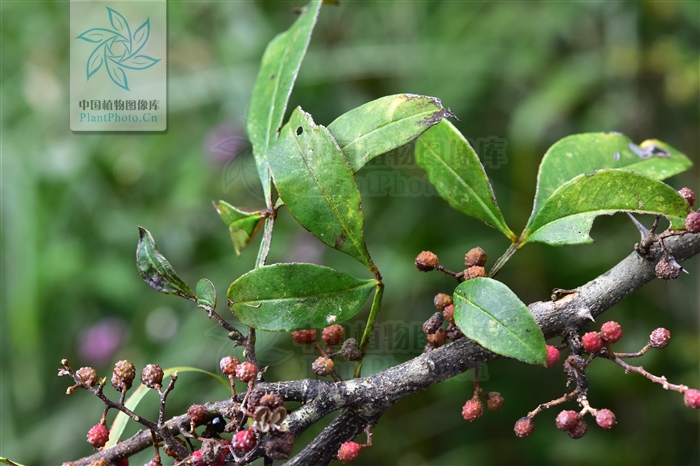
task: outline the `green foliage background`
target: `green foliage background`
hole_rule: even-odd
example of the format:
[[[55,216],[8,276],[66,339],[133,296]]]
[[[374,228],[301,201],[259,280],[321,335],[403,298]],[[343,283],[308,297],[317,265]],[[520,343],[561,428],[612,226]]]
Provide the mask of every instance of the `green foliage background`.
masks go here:
[[[253,267],[256,246],[236,259],[226,228],[210,204],[220,198],[242,207],[260,207],[252,164],[228,161],[211,148],[224,137],[243,137],[246,107],[265,44],[294,20],[289,10],[302,2],[170,2],[169,7],[169,130],[163,134],[71,133],[68,122],[69,2],[38,2],[2,2],[2,343],[0,411],[0,454],[26,464],[57,464],[90,453],[84,433],[100,419],[101,403],[84,393],[65,396],[68,379],[55,377],[60,358],[67,357],[75,367],[90,363],[107,377],[115,360],[128,357],[140,368],[149,363],[196,366],[213,371],[230,347],[223,332],[188,302],[153,292],[139,278],[134,262],[138,224],[150,229],[167,258],[190,285],[206,275],[218,287],[220,304],[230,282]],[[505,164],[484,162],[508,223],[518,232],[531,211],[538,161],[548,147],[563,136],[576,132],[618,130],[638,141],[655,137],[685,152],[696,164],[690,171],[669,181],[676,189],[686,185],[699,192],[700,4],[695,2],[345,2],[324,7],[288,108],[300,105],[325,125],[343,112],[383,95],[405,92],[437,96],[459,116],[457,127],[469,138],[499,137],[507,140]],[[575,442],[554,428],[554,411],[537,416],[537,433],[523,441],[512,434],[514,421],[536,406],[563,393],[564,374],[502,359],[487,366],[484,389],[502,391],[507,403],[502,411],[487,414],[474,426],[461,419],[460,409],[473,387],[468,374],[398,403],[374,429],[376,445],[362,452],[359,464],[445,465],[450,464],[698,464],[699,413],[684,408],[681,397],[602,361],[591,368],[591,404],[615,411],[619,425],[605,433],[592,424],[586,437]],[[478,244],[495,260],[508,242],[487,227],[458,214],[436,196],[370,195],[368,184],[363,191],[368,245],[387,284],[381,319],[419,335],[419,325],[433,311],[432,295],[451,291],[455,283],[442,276],[419,274],[411,263],[424,248],[436,252],[448,268],[459,269],[464,252]],[[672,283],[654,282],[604,315],[621,323],[626,333],[618,347],[632,351],[642,346],[651,330],[662,325],[672,330],[674,340],[667,350],[650,353],[639,362],[674,382],[700,387],[698,323],[698,258],[684,265],[691,273]],[[592,232],[596,245],[562,248],[534,244],[517,253],[498,276],[526,302],[547,299],[552,288],[575,288],[608,269],[631,251],[638,234],[625,215],[598,219]],[[283,211],[277,226],[270,260],[312,260],[365,277],[361,266],[307,234]],[[308,377],[311,354],[291,344],[288,334],[263,334],[259,339],[260,356],[272,380]],[[183,373],[169,405],[169,415],[180,413],[191,403],[225,398],[227,394],[213,379]],[[79,350],[85,330],[102,323],[124,333],[121,343],[104,364],[87,361]],[[421,178],[422,173],[403,151],[382,157],[357,175],[366,181],[387,174]],[[422,343],[413,339],[409,350],[376,351],[367,363],[368,370],[380,370],[421,353]],[[346,327],[358,336],[366,310]],[[154,397],[148,397],[140,413],[155,413]],[[299,438],[298,447],[309,441],[322,425]],[[148,461],[150,451],[131,462]]]

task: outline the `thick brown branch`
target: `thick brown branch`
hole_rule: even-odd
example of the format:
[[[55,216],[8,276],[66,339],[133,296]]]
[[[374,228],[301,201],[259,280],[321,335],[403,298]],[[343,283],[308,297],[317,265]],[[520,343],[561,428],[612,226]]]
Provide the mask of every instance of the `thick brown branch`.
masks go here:
[[[368,423],[376,423],[380,416],[398,400],[499,357],[467,339],[461,339],[453,343],[371,376],[336,383],[308,380],[258,384],[257,388],[270,392],[278,393],[287,400],[303,402],[305,405],[291,413],[285,422],[292,432],[299,434],[318,420],[335,411],[341,410],[339,415],[314,441],[287,463],[291,465],[304,464],[327,464],[331,462],[340,444],[358,435]],[[655,278],[654,268],[661,250],[655,245],[645,259],[634,252],[607,272],[556,301],[535,302],[529,306],[546,338],[564,336],[588,323],[591,317],[596,317]],[[114,460],[147,448],[151,443],[149,432],[142,432],[108,450],[76,462],[78,466],[86,465],[100,457]],[[679,263],[700,253],[700,234],[672,237],[665,240],[666,248]],[[178,423],[186,422],[185,416],[180,416],[166,423],[176,435]],[[217,411],[229,405],[230,399],[208,405],[209,411]]]

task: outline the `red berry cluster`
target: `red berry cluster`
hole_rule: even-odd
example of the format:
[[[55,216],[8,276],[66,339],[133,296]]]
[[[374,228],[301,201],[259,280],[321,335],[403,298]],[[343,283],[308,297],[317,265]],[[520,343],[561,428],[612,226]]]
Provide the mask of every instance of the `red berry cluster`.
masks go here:
[[[239,362],[237,358],[230,356],[223,357],[220,362],[220,367],[223,373],[229,377],[233,385],[233,379],[234,377],[243,382],[248,383],[254,382],[256,379],[259,371],[256,365],[247,361],[243,362]]]
[[[581,337],[581,341],[584,351],[593,354],[600,352],[605,344],[613,344],[620,340],[623,334],[620,324],[614,321],[610,321],[602,324],[600,332],[587,332]]]

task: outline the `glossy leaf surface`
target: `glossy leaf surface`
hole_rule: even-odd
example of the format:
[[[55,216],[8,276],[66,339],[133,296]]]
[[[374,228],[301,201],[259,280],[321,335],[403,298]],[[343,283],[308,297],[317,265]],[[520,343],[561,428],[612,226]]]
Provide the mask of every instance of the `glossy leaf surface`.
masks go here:
[[[443,120],[421,135],[416,144],[416,161],[426,173],[439,194],[455,209],[467,215],[483,221],[488,225],[502,232],[505,236],[514,241],[517,237],[508,227],[497,204],[493,190],[479,158],[463,135],[448,120]]]
[[[351,170],[337,144],[326,128],[315,124],[309,114],[298,108],[291,115],[289,123],[282,129],[280,138],[268,155],[269,165],[277,191],[289,211],[299,223],[326,244],[351,256],[367,266],[370,270],[375,271],[365,244],[363,231],[364,217],[361,207],[361,196]]]
[[[672,147],[657,140],[647,140],[637,146],[624,134],[608,132],[606,133],[587,133],[568,136],[555,143],[547,152],[541,162],[538,174],[537,191],[533,213],[538,211],[555,190],[568,181],[581,174],[592,174],[597,170],[609,168],[622,168],[634,171],[658,180],[662,180],[684,171],[693,165],[690,159]]]
[[[275,37],[268,45],[263,56],[261,67],[255,82],[247,117],[247,131],[253,147],[253,151],[265,198],[270,206],[271,192],[270,177],[265,158],[268,150],[277,138],[278,131],[281,129],[288,101],[312,34],[322,2],[318,0],[313,0],[288,30]]]
[[[236,254],[240,256],[241,252],[251,241],[259,229],[260,223],[263,217],[257,212],[247,212],[240,210],[228,203],[222,200],[214,204],[214,206],[222,219],[227,225],[229,229]]]
[[[217,301],[216,291],[214,285],[210,280],[203,278],[196,284],[197,306],[207,311],[209,315],[216,309]]]
[[[274,331],[289,331],[301,329],[322,328],[334,323],[340,323],[354,316],[360,309],[372,290],[379,283],[374,279],[359,279],[333,269],[313,264],[291,263],[264,266],[243,275],[233,282],[228,291],[229,305],[234,313],[245,325],[263,330]]]
[[[678,192],[664,183],[640,174],[623,169],[604,169],[590,175],[579,175],[557,189],[534,215],[521,237],[521,244],[532,242],[541,242],[552,245],[569,245],[590,243],[594,241],[589,235],[595,217],[602,215],[609,215],[620,211],[664,215],[670,220],[672,229],[683,229],[689,205]]]
[[[136,255],[138,269],[141,276],[146,283],[154,289],[163,293],[177,295],[196,302],[196,295],[191,289],[177,274],[174,269],[163,255],[157,249],[154,239],[148,230],[139,226],[139,240]]]
[[[328,129],[336,140],[353,171],[356,172],[375,157],[406,144],[443,119],[454,115],[447,109],[443,108],[441,101],[437,98],[410,94],[397,94],[371,101],[340,116],[329,125]]]
[[[453,299],[455,323],[465,335],[487,349],[499,354],[533,364],[545,365],[546,359],[546,345],[541,331],[526,305],[504,284],[490,278],[481,277],[462,282],[455,290]]]

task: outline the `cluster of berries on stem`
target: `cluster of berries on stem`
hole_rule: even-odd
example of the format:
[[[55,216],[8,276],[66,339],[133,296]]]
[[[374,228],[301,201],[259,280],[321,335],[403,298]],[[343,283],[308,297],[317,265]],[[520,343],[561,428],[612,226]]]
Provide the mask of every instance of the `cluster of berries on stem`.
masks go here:
[[[484,391],[480,386],[479,375],[479,370],[477,367],[474,371],[474,390],[472,398],[469,399],[462,408],[462,415],[464,419],[470,422],[473,422],[481,417],[484,411],[483,404],[480,398],[485,398],[487,408],[491,411],[499,411],[504,405],[505,400],[501,393],[493,391],[489,392]]]
[[[586,415],[591,415],[599,427],[606,430],[613,428],[617,422],[615,414],[610,409],[597,409],[592,407],[588,399],[588,381],[586,375],[586,369],[595,358],[608,359],[623,368],[625,373],[634,372],[644,376],[653,382],[658,383],[665,389],[683,393],[686,406],[695,409],[700,409],[700,390],[691,389],[686,386],[671,384],[663,377],[653,375],[640,366],[633,366],[622,360],[642,356],[650,349],[661,349],[667,347],[671,336],[666,328],[658,328],[651,333],[648,343],[637,353],[625,353],[612,351],[611,345],[619,341],[623,334],[622,327],[615,321],[604,322],[599,331],[588,332],[579,338],[577,334],[569,337],[568,346],[573,349],[571,354],[564,362],[564,371],[568,379],[567,385],[575,384],[574,390],[554,400],[540,404],[537,408],[518,420],[513,428],[517,437],[528,437],[533,433],[535,426],[534,417],[543,411],[555,406],[575,400],[581,409],[577,411],[573,410],[563,410],[556,416],[555,423],[557,428],[567,433],[572,439],[582,438],[587,433],[587,425],[584,419]],[[548,358],[547,367],[551,366],[550,361],[559,360],[559,349],[548,345]],[[589,355],[587,360],[580,354],[574,354],[578,350]]]
[[[311,329],[299,330],[291,332],[293,341],[298,344],[311,346],[321,354],[312,364],[311,368],[313,373],[319,376],[324,376],[331,375],[334,380],[338,381],[342,380],[335,367],[334,358],[340,356],[349,361],[359,361],[362,357],[362,353],[355,338],[351,338],[345,339],[345,330],[341,324],[333,324],[321,330],[321,338],[325,345],[326,349],[321,348],[317,341],[317,330]],[[339,351],[333,351],[340,346]]]

